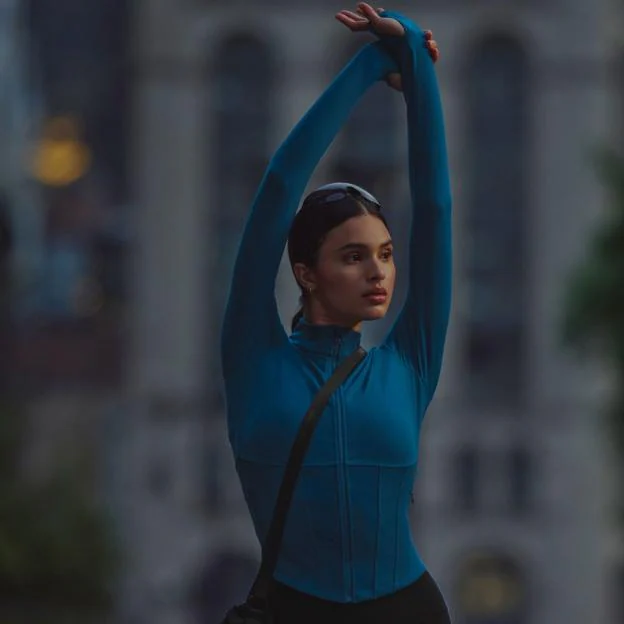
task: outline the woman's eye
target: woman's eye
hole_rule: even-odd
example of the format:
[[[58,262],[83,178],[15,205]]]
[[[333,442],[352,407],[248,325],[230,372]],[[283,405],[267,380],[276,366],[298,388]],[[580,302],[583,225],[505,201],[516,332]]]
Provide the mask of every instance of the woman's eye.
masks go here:
[[[361,260],[361,255],[358,253],[351,253],[353,254],[349,254],[346,259],[347,259],[348,262],[357,262]]]
[[[391,259],[393,255],[393,251],[391,250],[387,250],[382,253],[382,259],[387,260]]]

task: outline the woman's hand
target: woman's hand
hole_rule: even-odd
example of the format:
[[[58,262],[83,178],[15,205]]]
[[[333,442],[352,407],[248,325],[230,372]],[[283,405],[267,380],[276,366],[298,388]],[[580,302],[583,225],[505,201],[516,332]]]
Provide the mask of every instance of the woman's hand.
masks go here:
[[[405,32],[404,28],[400,22],[393,18],[383,17],[379,15],[384,9],[375,9],[365,2],[360,2],[357,7],[357,11],[342,10],[335,16],[338,20],[353,32],[362,32],[370,30],[380,35],[403,36]],[[433,38],[431,31],[425,31],[425,44],[434,63],[439,59],[440,53],[436,42]],[[401,77],[399,73],[391,73],[386,78],[387,84],[396,90],[402,91]]]
[[[356,12],[345,10],[340,11],[336,16],[338,20],[354,32],[368,31],[370,27],[377,34],[381,35],[400,36],[404,35],[404,28],[398,20],[392,18],[382,17],[378,14],[384,11],[384,9],[375,9],[365,2],[358,3]]]

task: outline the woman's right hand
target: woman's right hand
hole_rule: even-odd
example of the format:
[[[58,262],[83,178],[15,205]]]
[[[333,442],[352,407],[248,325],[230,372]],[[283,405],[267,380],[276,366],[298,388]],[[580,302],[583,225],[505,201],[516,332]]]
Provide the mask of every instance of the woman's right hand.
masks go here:
[[[337,19],[353,32],[361,32],[372,29],[377,35],[402,36],[405,32],[404,28],[400,22],[393,18],[379,16],[384,9],[376,9],[364,2],[360,2],[357,6],[356,12],[345,10],[340,11],[336,16]]]
[[[398,20],[380,15],[385,9],[380,8],[376,9],[364,2],[359,2],[356,12],[343,10],[336,14],[336,18],[353,32],[363,32],[371,30],[380,35],[403,36],[405,32],[404,28]],[[439,59],[440,53],[431,31],[427,30],[425,34],[425,44],[434,63]],[[397,73],[391,73],[386,77],[386,81],[389,86],[398,91],[402,91],[401,75]]]

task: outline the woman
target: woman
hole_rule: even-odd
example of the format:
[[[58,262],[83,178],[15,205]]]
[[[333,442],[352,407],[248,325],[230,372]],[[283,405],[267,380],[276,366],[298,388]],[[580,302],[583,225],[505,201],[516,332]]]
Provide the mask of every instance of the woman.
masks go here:
[[[391,301],[395,279],[392,242],[378,201],[360,188],[347,184],[327,185],[311,193],[292,222],[299,200],[315,167],[361,95],[377,80],[384,80],[404,93],[408,117],[409,169],[413,211],[408,295],[402,311],[384,343],[371,351],[329,403],[314,434],[291,505],[275,577],[272,599],[278,624],[304,624],[331,617],[341,622],[444,624],[450,622],[444,600],[413,545],[408,517],[422,418],[438,383],[450,305],[451,277],[451,205],[442,114],[433,63],[439,54],[430,36],[400,14],[379,11],[362,2],[356,12],[341,11],[336,18],[353,31],[372,30],[380,40],[364,47],[332,82],[273,156],[255,199],[238,254],[222,335],[222,355],[228,405],[229,437],[246,500],[260,541],[264,540],[284,467],[298,426],[314,395],[340,362],[359,346],[361,322],[383,318]],[[286,240],[293,271],[302,292],[302,310],[293,321],[293,332],[289,338],[280,323],[274,293],[275,279]]]

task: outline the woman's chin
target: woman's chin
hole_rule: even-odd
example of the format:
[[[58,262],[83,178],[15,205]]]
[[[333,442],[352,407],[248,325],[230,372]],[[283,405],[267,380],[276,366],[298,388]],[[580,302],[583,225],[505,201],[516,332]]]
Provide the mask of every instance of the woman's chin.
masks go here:
[[[367,321],[378,320],[384,318],[387,312],[387,306],[376,306],[374,307],[368,308],[363,312],[362,320]]]

